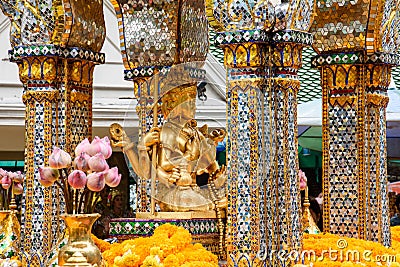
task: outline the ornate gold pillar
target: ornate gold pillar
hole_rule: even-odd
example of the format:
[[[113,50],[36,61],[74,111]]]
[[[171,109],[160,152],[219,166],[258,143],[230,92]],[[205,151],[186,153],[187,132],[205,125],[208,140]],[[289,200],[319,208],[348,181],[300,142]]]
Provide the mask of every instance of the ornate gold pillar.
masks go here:
[[[223,48],[225,58],[224,62],[227,69],[227,124],[228,140],[227,144],[228,162],[228,200],[227,245],[229,266],[256,266],[261,261],[270,266],[281,266],[290,264],[289,253],[300,250],[302,237],[300,221],[300,194],[298,176],[297,141],[297,94],[300,84],[297,78],[297,70],[301,65],[301,52],[303,47],[312,43],[312,36],[306,32],[309,28],[312,20],[313,1],[291,1],[274,5],[266,1],[227,1],[209,0],[208,5],[208,12],[210,23],[218,32],[215,37],[215,43]],[[286,256],[278,257],[279,250],[287,251]]]
[[[268,221],[265,215],[270,213],[266,208],[267,203],[265,185],[266,179],[263,173],[264,157],[264,146],[269,146],[263,140],[265,135],[263,125],[267,115],[268,102],[265,102],[264,92],[268,89],[269,70],[265,64],[268,53],[267,38],[257,43],[224,44],[225,64],[228,73],[227,94],[227,129],[228,137],[227,147],[228,199],[226,240],[229,266],[239,262],[243,256],[243,265],[247,259],[251,261],[256,258],[257,254],[266,247],[268,241],[267,225]],[[258,31],[266,38],[265,32]],[[220,33],[217,38],[224,34],[230,33]],[[265,130],[269,135],[269,130]]]
[[[323,92],[323,180],[324,202],[324,231],[336,234],[380,242],[386,246],[390,246],[390,238],[386,164],[386,107],[388,102],[387,91],[390,81],[391,67],[400,63],[397,52],[400,44],[398,29],[400,14],[398,1],[371,1],[360,2],[348,1],[340,3],[321,2],[317,8],[317,15],[311,30],[315,33],[314,49],[320,54],[313,59],[313,65],[320,69]]]
[[[138,101],[136,110],[139,118],[139,135],[147,132],[154,125],[153,111],[154,103],[161,103],[160,97],[169,90],[181,86],[196,86],[198,81],[205,79],[205,72],[201,68],[206,58],[208,49],[208,28],[204,0],[184,0],[174,1],[164,0],[158,1],[146,0],[139,3],[135,1],[129,1],[111,0],[118,18],[120,29],[121,51],[125,68],[124,80],[133,80],[134,94]],[[150,202],[151,195],[150,190],[150,179],[144,180],[137,176],[137,202],[138,212],[149,212],[151,207]],[[165,122],[159,107],[157,125],[160,126]],[[155,89],[156,93],[158,99],[154,99]]]
[[[105,38],[105,31],[102,5],[102,1],[95,0],[87,1],[81,0],[64,2],[48,0],[40,3],[29,3],[25,1],[0,1],[0,6],[5,14],[11,19],[11,42],[13,49],[9,51],[10,60],[17,63],[19,67],[20,78],[24,88],[23,100],[26,106],[25,165],[26,178],[24,192],[22,219],[23,228],[22,235],[23,241],[22,248],[31,266],[39,266],[40,262],[46,262],[63,229],[58,216],[63,210],[64,200],[59,198],[60,192],[55,188],[43,188],[39,183],[39,177],[38,168],[47,165],[47,160],[52,150],[55,145],[72,152],[76,144],[87,137],[91,138],[92,114],[92,91],[93,71],[95,64],[104,63],[104,54],[99,53]]]
[[[299,167],[298,160],[297,121],[297,93],[300,88],[300,83],[297,76],[297,72],[302,63],[302,49],[312,43],[312,36],[306,32],[286,30],[274,33],[274,41],[271,47],[272,76],[270,80],[271,88],[264,93],[269,101],[268,117],[270,117],[267,126],[263,126],[270,131],[266,133],[266,148],[265,154],[267,158],[265,163],[268,167],[269,172],[267,175],[266,190],[269,201],[265,204],[269,208],[268,228],[272,233],[270,244],[272,245],[266,252],[270,257],[274,256],[269,251],[281,249],[300,252],[302,246],[301,209],[301,204],[298,174]],[[286,40],[281,37],[287,36]],[[280,261],[283,259],[274,259]]]

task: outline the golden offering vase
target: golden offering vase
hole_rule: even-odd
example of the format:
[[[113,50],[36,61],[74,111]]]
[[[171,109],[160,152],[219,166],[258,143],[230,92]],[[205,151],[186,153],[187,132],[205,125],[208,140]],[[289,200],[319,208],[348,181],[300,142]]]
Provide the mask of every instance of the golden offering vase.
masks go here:
[[[7,210],[0,210],[0,258],[10,258],[16,255],[19,249],[20,235],[20,225],[18,220],[15,214],[15,211]]]
[[[102,258],[101,253],[97,246],[94,243],[91,236],[91,230],[94,223],[100,216],[97,212],[93,214],[65,214],[61,216],[64,220],[68,229],[69,236],[67,244],[61,248],[58,257],[58,266],[102,266]]]

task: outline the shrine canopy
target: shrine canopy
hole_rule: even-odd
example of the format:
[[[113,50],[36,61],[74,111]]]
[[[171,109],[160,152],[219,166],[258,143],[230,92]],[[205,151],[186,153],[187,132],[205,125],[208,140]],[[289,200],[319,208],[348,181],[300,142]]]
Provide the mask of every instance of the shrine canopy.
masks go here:
[[[299,146],[318,151],[322,151],[322,99],[317,99],[315,100],[298,105]],[[387,154],[388,158],[400,158],[400,91],[395,88],[394,83],[392,83],[393,86],[388,90],[389,102],[386,112],[387,120]]]

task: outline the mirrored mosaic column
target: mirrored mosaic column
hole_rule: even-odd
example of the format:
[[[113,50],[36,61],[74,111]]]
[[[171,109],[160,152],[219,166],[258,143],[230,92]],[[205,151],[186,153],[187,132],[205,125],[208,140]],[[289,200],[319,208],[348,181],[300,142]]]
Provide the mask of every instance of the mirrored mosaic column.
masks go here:
[[[191,86],[196,86],[198,80],[204,79],[204,72],[200,70],[205,61],[208,50],[208,24],[205,12],[205,0],[189,0],[175,1],[165,0],[155,1],[149,0],[139,1],[111,0],[119,22],[121,52],[125,68],[124,79],[133,81],[134,95],[138,101],[137,110],[139,121],[139,135],[148,132],[153,125],[154,87],[158,90],[158,99],[167,88],[173,89],[173,83],[178,87],[187,83]],[[150,202],[150,179],[142,179],[137,176],[137,200],[139,212],[150,212],[151,207]],[[181,70],[173,67],[180,64],[185,65],[192,69],[194,74],[198,71],[198,75],[192,75],[191,81],[187,81],[189,70],[185,71],[183,65]],[[159,107],[157,124],[161,126],[164,120]],[[192,65],[186,64],[193,61]]]
[[[371,0],[367,1],[345,1],[341,3],[319,2],[316,11],[317,15],[311,29],[314,34],[315,41],[313,47],[319,55],[313,59],[313,65],[320,69],[323,92],[323,159],[324,223],[324,231],[336,234],[380,242],[386,246],[390,245],[390,239],[386,160],[386,123],[385,112],[388,99],[386,91],[389,84],[392,66],[400,64],[398,52],[400,45],[399,30],[400,16],[399,1],[393,0],[380,1]]]
[[[298,31],[286,30],[274,33],[271,49],[272,77],[270,81],[271,87],[266,90],[265,95],[270,107],[268,115],[269,119],[265,124],[265,141],[266,168],[267,174],[266,187],[268,214],[268,229],[270,233],[270,247],[265,251],[270,257],[277,256],[270,254],[272,250],[284,249],[293,253],[297,250],[300,254],[302,237],[301,219],[301,204],[298,171],[297,112],[297,93],[300,88],[300,83],[297,76],[297,71],[301,66],[302,50],[305,46],[313,44],[311,34]]]
[[[324,162],[323,166],[324,184],[324,222],[324,231],[351,237],[356,237],[382,243],[386,246],[390,246],[390,238],[386,162],[386,108],[389,100],[386,92],[390,82],[390,72],[393,62],[383,62],[375,56],[366,56],[360,53],[321,56],[313,60],[321,70],[323,84],[323,150]],[[343,64],[327,64],[331,56],[340,58]],[[318,59],[323,64],[318,64]]]
[[[278,260],[275,256],[280,249],[297,252],[301,247],[300,206],[300,193],[298,185],[296,110],[297,104],[296,95],[299,85],[296,74],[301,62],[301,47],[311,44],[311,37],[307,33],[312,21],[314,1],[237,1],[209,0],[208,5],[209,22],[217,32],[215,42],[223,48],[228,75],[227,79],[228,181],[228,258],[230,265],[241,264],[248,266],[256,265],[262,260],[269,266],[289,265],[289,260],[284,257]]]
[[[24,186],[22,221],[23,250],[28,259],[34,257],[31,261],[31,266],[37,266],[53,256],[50,251],[57,242],[61,232],[59,215],[63,210],[63,201],[58,190],[54,188],[48,189],[43,187],[38,183],[39,177],[38,168],[46,164],[54,144],[68,151],[72,151],[75,145],[84,138],[91,134],[91,105],[93,72],[94,64],[104,63],[104,54],[99,53],[105,40],[105,26],[103,14],[103,2],[98,0],[78,0],[65,2],[53,0],[33,1],[17,1],[0,0],[0,7],[4,13],[11,20],[10,41],[12,48],[9,59],[19,65],[20,78],[24,87],[23,100],[26,106],[26,132],[25,163],[26,179]]]
[[[52,243],[52,239],[57,237],[59,230],[59,223],[53,223],[52,218],[53,213],[57,214],[61,208],[61,201],[52,201],[53,193],[59,194],[58,190],[49,188],[43,188],[39,182],[39,177],[38,168],[45,164],[52,150],[52,147],[58,140],[52,136],[54,132],[59,132],[58,122],[58,108],[60,104],[61,95],[58,89],[62,62],[56,57],[51,58],[42,56],[44,57],[30,57],[19,60],[20,78],[24,85],[23,101],[26,106],[25,163],[26,180],[25,183],[25,203],[23,203],[23,220],[24,226],[23,233],[23,251],[30,254],[33,247],[39,251],[47,252]]]
[[[47,160],[53,150],[53,146],[57,146],[67,151],[72,152],[76,144],[87,137],[91,138],[92,104],[92,72],[95,64],[104,62],[104,54],[99,54],[75,48],[69,49],[64,49],[50,45],[41,46],[22,46],[14,48],[10,53],[10,59],[18,64],[19,68],[20,79],[24,87],[23,101],[26,105],[25,168],[26,175],[24,212],[23,217],[24,226],[23,231],[24,251],[29,254],[39,253],[43,255],[49,254],[49,250],[57,243],[61,229],[59,216],[63,209],[63,201],[57,188],[44,188],[39,182],[39,175],[38,168],[48,164]],[[74,55],[87,53],[85,58],[74,57]],[[71,58],[64,58],[67,54]]]
[[[218,33],[215,40],[221,40],[221,46],[224,50],[225,58],[225,65],[227,69],[227,131],[228,135],[227,142],[228,203],[227,216],[227,249],[229,266],[240,263],[249,266],[252,261],[258,261],[257,257],[261,251],[265,250],[267,241],[266,224],[266,194],[265,189],[266,177],[263,172],[264,158],[264,147],[269,145],[264,142],[264,122],[268,117],[268,105],[265,101],[264,93],[267,89],[267,83],[270,72],[266,65],[269,48],[267,44],[269,36],[263,31],[256,30],[252,31]],[[261,37],[258,42],[228,43],[231,35],[248,35]],[[272,134],[269,129],[265,129],[268,134]]]

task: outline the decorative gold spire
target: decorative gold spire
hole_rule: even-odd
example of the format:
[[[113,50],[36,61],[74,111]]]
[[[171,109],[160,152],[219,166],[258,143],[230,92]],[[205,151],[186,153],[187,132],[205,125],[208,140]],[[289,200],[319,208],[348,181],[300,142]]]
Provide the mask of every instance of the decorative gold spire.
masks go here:
[[[306,186],[305,191],[305,197],[303,205],[302,225],[302,229],[304,233],[313,234],[318,234],[321,232],[313,218],[311,214],[310,207],[309,209],[310,205],[308,193],[308,186]]]

